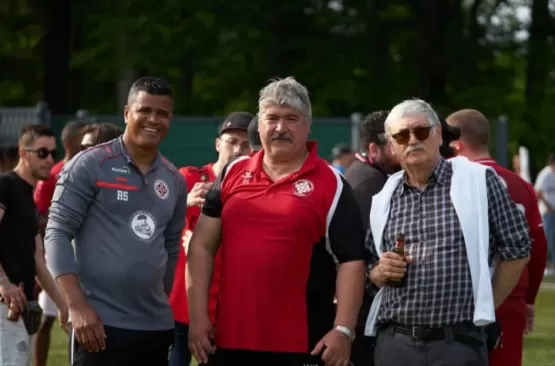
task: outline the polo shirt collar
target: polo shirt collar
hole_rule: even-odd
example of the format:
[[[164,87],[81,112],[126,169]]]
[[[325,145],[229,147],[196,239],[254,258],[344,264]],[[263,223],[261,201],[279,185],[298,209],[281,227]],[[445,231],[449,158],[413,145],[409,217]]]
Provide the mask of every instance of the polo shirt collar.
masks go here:
[[[127,151],[123,142],[122,136],[121,136],[117,138],[117,140],[115,146],[117,153],[119,153],[123,155],[128,163],[133,163],[131,164],[136,165],[128,151]],[[155,159],[151,167],[151,169],[153,169],[163,164],[163,160],[164,160],[159,151],[158,151]]]
[[[433,185],[437,184],[442,185],[446,184],[447,180],[449,177],[449,164],[445,158],[440,157],[439,161],[429,179],[429,184]],[[397,192],[397,195],[402,195],[404,192],[406,187],[411,187],[408,183],[408,176],[406,172],[403,175],[403,180]]]
[[[318,154],[317,141],[308,141],[307,144],[308,155],[300,170],[292,175],[293,176],[306,172],[313,169],[317,165],[320,160]],[[249,163],[247,164],[246,171],[253,173],[255,173],[262,170],[262,165],[264,154],[264,149],[261,149],[251,157]]]

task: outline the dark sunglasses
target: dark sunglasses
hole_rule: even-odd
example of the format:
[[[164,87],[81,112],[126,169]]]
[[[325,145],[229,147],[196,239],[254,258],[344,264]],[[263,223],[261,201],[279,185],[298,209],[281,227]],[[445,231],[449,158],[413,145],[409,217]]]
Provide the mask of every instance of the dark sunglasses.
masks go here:
[[[57,154],[55,149],[53,150],[48,150],[47,148],[43,147],[42,148],[34,149],[25,149],[25,151],[32,152],[36,153],[38,158],[40,159],[44,159],[48,158],[49,155],[52,156],[53,160],[56,160]]]
[[[414,129],[406,129],[402,130],[397,133],[393,134],[392,137],[398,144],[405,145],[410,141],[410,137],[411,133],[420,141],[426,140],[429,136],[432,128],[430,125],[426,127],[418,127]]]

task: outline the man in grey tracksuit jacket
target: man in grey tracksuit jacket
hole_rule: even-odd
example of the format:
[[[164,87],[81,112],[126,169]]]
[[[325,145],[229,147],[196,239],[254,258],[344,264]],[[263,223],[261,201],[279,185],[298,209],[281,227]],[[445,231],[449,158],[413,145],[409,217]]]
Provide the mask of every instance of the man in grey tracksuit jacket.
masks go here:
[[[46,251],[50,269],[55,277],[70,273],[77,274],[86,299],[101,320],[106,334],[106,352],[116,352],[125,348],[124,340],[146,336],[153,338],[146,343],[155,347],[157,343],[171,344],[172,332],[174,322],[167,295],[171,289],[176,262],[180,248],[179,241],[185,220],[186,200],[186,189],[184,180],[175,167],[159,154],[148,173],[143,175],[133,163],[120,138],[82,152],[67,163],[60,175],[51,205],[45,240]],[[74,249],[70,243],[74,237]]]

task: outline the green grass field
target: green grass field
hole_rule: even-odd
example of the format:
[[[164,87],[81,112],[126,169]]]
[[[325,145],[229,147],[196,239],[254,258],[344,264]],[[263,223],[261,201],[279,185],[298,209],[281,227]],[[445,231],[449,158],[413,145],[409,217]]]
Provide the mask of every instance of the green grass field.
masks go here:
[[[536,328],[534,332],[526,337],[525,341],[524,358],[524,366],[555,366],[555,290],[543,290],[538,296],[536,308]],[[55,327],[52,340],[52,345],[49,357],[49,366],[66,366],[69,364],[67,354],[67,336],[57,327]],[[552,276],[549,282],[554,283]]]

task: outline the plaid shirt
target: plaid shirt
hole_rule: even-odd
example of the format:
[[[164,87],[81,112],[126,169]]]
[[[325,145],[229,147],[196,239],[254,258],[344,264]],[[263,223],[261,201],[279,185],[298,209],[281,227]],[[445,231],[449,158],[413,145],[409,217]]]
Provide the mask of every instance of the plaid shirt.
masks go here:
[[[387,286],[384,291],[384,296],[378,315],[378,323],[385,323],[391,321],[406,325],[430,327],[441,327],[467,321],[472,321],[474,309],[473,290],[462,230],[450,196],[451,180],[453,171],[450,163],[442,158],[431,177],[425,189],[420,190],[407,184],[406,176],[403,183],[398,186],[392,195],[389,217],[384,230],[382,249],[387,252],[395,247],[395,238],[398,233],[405,233],[405,250],[415,261],[408,265],[405,286],[398,288]],[[499,178],[493,171],[488,170],[486,174],[490,236],[489,263],[496,255],[502,260],[511,260],[529,257],[531,246],[528,227],[525,218],[511,199]],[[377,263],[378,259],[370,229],[366,238],[366,247],[371,253],[370,265]]]

